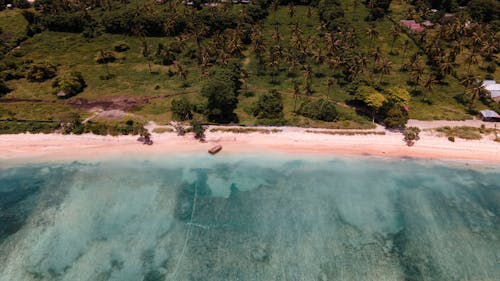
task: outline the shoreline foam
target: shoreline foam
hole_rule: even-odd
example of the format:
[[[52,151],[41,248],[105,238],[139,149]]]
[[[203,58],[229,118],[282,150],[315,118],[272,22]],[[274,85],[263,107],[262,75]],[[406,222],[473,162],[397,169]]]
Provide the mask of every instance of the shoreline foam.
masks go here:
[[[283,127],[281,132],[268,134],[252,133],[206,132],[206,142],[202,143],[194,139],[192,135],[178,136],[174,133],[153,134],[154,145],[150,146],[143,145],[136,141],[137,136],[101,136],[88,134],[80,135],[34,134],[0,135],[0,161],[1,165],[66,160],[96,160],[102,158],[116,156],[142,156],[167,154],[172,153],[205,152],[216,144],[220,144],[224,147],[218,155],[231,154],[281,152],[288,154],[310,154],[323,156],[336,155],[340,156],[361,155],[377,156],[393,158],[412,158],[436,160],[456,160],[468,162],[482,162],[500,164],[500,144],[490,139],[475,140],[471,141],[458,139],[454,142],[450,142],[446,138],[437,136],[430,132],[425,131],[421,133],[421,139],[413,146],[409,147],[403,142],[401,134],[388,131],[383,135],[337,135],[309,133],[305,129]]]

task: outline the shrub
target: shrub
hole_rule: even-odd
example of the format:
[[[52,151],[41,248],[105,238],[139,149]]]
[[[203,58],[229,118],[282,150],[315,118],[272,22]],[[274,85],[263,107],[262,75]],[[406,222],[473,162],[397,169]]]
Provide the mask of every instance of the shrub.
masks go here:
[[[338,113],[333,102],[325,98],[321,98],[313,101],[307,101],[301,104],[298,112],[303,116],[317,120],[325,121],[329,122],[334,121],[338,118]]]
[[[418,127],[409,127],[405,129],[403,133],[404,137],[404,141],[406,142],[408,146],[412,146],[412,145],[421,138],[419,136],[420,130]]]
[[[7,86],[4,81],[0,80],[0,97],[10,92],[11,91]]]
[[[102,50],[98,52],[95,59],[97,63],[102,64],[113,62],[117,59],[115,54],[114,53],[109,51],[104,51]]]
[[[205,132],[206,128],[197,120],[192,120],[190,124],[191,124],[192,130],[195,135],[195,138],[201,140],[199,141],[204,141],[205,137]]]
[[[53,65],[47,62],[43,62],[45,63],[37,63],[32,65],[28,68],[27,75],[27,79],[32,82],[42,82],[46,80],[50,79],[56,76],[57,68]]]
[[[385,117],[383,121],[386,127],[393,128],[403,128],[406,124],[409,118],[407,112],[402,109],[399,105],[395,105],[391,107],[385,113]]]
[[[70,72],[60,77],[56,78],[52,85],[58,98],[68,98],[73,96],[83,91],[86,86],[85,81],[81,73],[77,72]]]
[[[253,107],[253,115],[259,119],[283,119],[284,114],[283,113],[283,104],[282,97],[280,93],[274,90],[271,91],[271,92],[260,96],[258,100],[255,103]]]
[[[68,134],[72,133],[77,134],[82,134],[84,131],[84,127],[80,116],[78,113],[70,112],[63,116],[62,116],[60,125],[62,133],[64,134]]]
[[[119,42],[115,42],[113,45],[114,50],[118,52],[124,52],[130,49],[130,47],[127,43],[122,41],[117,41]]]
[[[92,19],[88,13],[84,12],[61,12],[55,13],[51,13],[43,14],[42,19],[43,25],[47,27],[50,31],[69,32],[74,32],[79,33],[83,31],[86,26],[92,24]]]
[[[171,108],[173,115],[175,119],[183,121],[187,120],[192,119],[193,115],[191,111],[192,110],[192,106],[186,97],[183,97],[179,99],[173,99],[171,103]]]

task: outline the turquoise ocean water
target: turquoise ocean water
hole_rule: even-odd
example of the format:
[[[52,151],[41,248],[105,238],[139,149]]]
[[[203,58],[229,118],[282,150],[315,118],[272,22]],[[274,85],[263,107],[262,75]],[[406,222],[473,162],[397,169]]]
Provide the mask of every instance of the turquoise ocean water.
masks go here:
[[[427,161],[397,159],[282,156],[278,155],[210,156],[201,154],[159,156],[154,159],[109,159],[91,162],[32,164],[0,169],[0,281],[49,280],[125,280],[141,281],[174,280],[256,280],[318,280],[466,280],[477,281],[500,280],[500,167],[478,168]]]

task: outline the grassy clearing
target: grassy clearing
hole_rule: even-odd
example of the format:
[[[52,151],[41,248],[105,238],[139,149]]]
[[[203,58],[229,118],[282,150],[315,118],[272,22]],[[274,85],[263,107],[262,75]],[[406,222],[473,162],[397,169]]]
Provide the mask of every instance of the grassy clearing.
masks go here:
[[[237,127],[235,128],[212,128],[211,127],[210,132],[219,132],[238,133],[256,133],[265,134],[278,133],[284,131],[280,129],[272,129],[252,128],[245,128]]]
[[[40,103],[18,102],[12,103],[0,103],[0,119],[23,120],[43,121],[60,120],[64,116],[71,112],[78,113],[83,119],[92,115],[85,111],[79,110],[67,105],[56,103]]]
[[[488,135],[495,134],[496,137],[497,130],[492,128],[488,128],[480,127],[481,128],[465,126],[457,127],[451,127],[447,126],[445,127],[438,128],[435,130],[443,136],[448,137],[449,140],[452,141],[457,138],[468,140],[477,140],[482,139],[483,135]]]
[[[326,131],[310,130],[306,130],[307,133],[321,134],[334,135],[344,135],[348,136],[359,135],[384,135],[387,133],[384,131]]]
[[[159,133],[157,134],[167,133],[174,132],[175,130],[171,128],[155,128],[154,130],[153,128],[153,133]]]
[[[0,12],[0,26],[4,32],[0,36],[0,38],[8,42],[11,42],[24,35],[25,30],[28,24],[24,17],[21,14],[21,10],[17,9],[12,10],[5,10]]]

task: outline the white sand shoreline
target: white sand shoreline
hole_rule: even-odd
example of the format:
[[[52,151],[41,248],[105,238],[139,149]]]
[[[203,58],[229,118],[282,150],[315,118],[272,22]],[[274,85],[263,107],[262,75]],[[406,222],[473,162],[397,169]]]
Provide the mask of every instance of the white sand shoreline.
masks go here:
[[[137,136],[100,136],[87,134],[81,135],[33,134],[0,135],[0,166],[13,165],[25,163],[67,160],[94,160],[107,157],[136,156],[152,156],[171,153],[196,152],[205,152],[216,144],[221,144],[224,148],[218,157],[228,154],[280,152],[291,154],[314,154],[324,156],[334,156],[365,155],[398,158],[405,157],[438,160],[456,160],[468,162],[482,162],[500,164],[500,144],[486,137],[481,140],[470,141],[458,139],[454,142],[450,142],[444,137],[438,137],[427,131],[421,132],[421,138],[414,146],[409,147],[403,142],[401,134],[388,131],[383,135],[338,135],[307,133],[305,128],[295,128],[283,127],[281,132],[268,134],[256,133],[243,133],[211,132],[207,131],[205,144],[194,139],[192,135],[178,136],[174,133],[153,134],[154,145],[148,146],[137,142]]]

